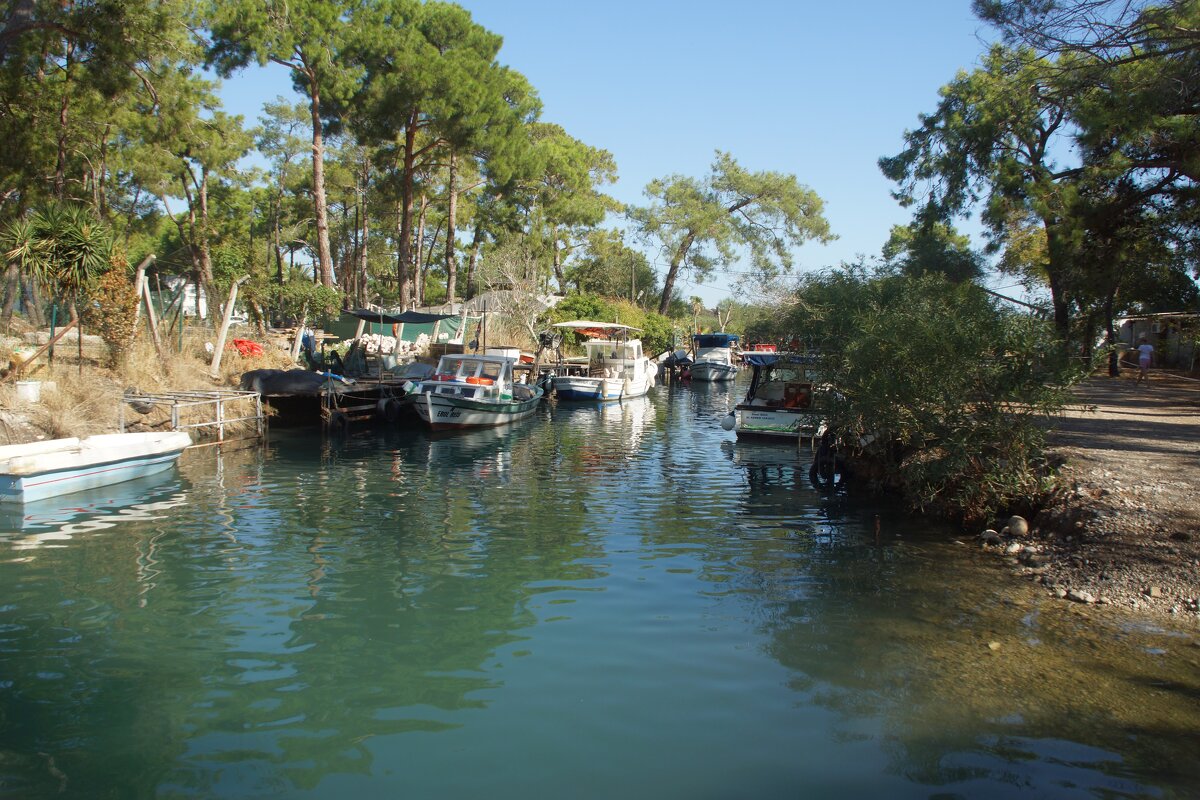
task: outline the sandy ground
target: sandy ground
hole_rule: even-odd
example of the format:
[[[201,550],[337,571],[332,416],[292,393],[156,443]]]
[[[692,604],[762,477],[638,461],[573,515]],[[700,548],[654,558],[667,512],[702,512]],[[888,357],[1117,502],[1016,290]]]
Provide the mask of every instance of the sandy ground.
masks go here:
[[[1116,604],[1142,613],[1200,622],[1200,399],[1200,382],[1155,371],[1141,386],[1135,384],[1136,370],[1127,370],[1121,378],[1093,377],[1077,388],[1078,404],[1070,407],[1055,424],[1050,439],[1054,452],[1065,459],[1063,487],[1031,522],[1030,534],[996,546],[1012,558],[1017,569],[1065,600]]]

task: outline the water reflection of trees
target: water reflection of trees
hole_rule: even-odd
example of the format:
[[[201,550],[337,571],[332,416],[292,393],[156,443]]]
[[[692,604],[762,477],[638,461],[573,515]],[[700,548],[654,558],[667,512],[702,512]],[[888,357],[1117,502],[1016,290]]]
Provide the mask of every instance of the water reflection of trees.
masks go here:
[[[314,453],[315,442],[292,441],[271,450],[271,471],[231,487],[215,472],[194,488],[185,512],[164,529],[147,525],[112,548],[84,546],[58,552],[45,565],[64,577],[40,576],[28,596],[12,594],[14,625],[3,634],[5,677],[16,687],[3,696],[3,744],[17,773],[12,785],[49,786],[53,772],[36,753],[55,753],[68,776],[128,796],[153,794],[156,786],[181,794],[311,788],[327,774],[372,772],[369,737],[453,728],[457,712],[483,706],[500,680],[487,664],[538,621],[531,602],[556,581],[564,587],[595,578],[584,523],[562,508],[579,494],[553,478],[557,457],[554,446],[515,427],[509,431],[441,438],[410,432],[380,442],[350,442]],[[113,597],[101,623],[88,627],[69,610],[44,619],[31,608],[56,605],[54,589],[81,573]],[[54,673],[77,690],[38,676]],[[74,598],[79,591],[66,585],[61,596]]]
[[[451,730],[472,710],[487,707],[506,678],[500,662],[538,626],[542,593],[590,590],[603,576],[613,531],[643,540],[638,559],[679,559],[672,567],[694,568],[701,590],[740,611],[765,637],[767,654],[789,671],[798,703],[816,703],[840,714],[839,737],[877,737],[894,773],[970,795],[973,783],[1026,782],[1067,779],[1091,794],[1138,794],[1138,778],[1162,769],[1162,786],[1197,785],[1194,762],[1182,757],[1196,748],[1196,676],[1182,667],[1165,686],[1162,656],[1151,657],[1126,633],[1125,660],[1038,601],[1005,596],[992,568],[886,514],[813,491],[793,449],[743,447],[714,426],[716,397],[695,393],[697,406],[651,398],[639,424],[629,411],[579,409],[501,430],[432,437],[423,431],[386,431],[323,445],[316,439],[291,439],[187,473],[189,504],[167,521],[142,520],[114,535],[85,536],[21,563],[0,560],[0,784],[19,794],[52,795],[67,775],[66,795],[286,795],[310,789],[334,773],[379,776],[374,738]],[[1125,758],[1125,789],[1106,776],[1110,754]]]
[[[664,485],[686,487],[688,502],[661,509],[645,534],[662,558],[685,556],[721,596],[736,598],[767,635],[769,655],[792,672],[792,689],[806,700],[840,712],[844,736],[878,738],[894,772],[917,784],[961,789],[966,797],[1014,781],[1067,797],[1072,784],[1080,796],[1147,793],[1150,786],[1175,787],[1183,796],[1200,784],[1200,769],[1186,754],[1200,747],[1200,679],[1175,647],[1147,659],[1148,644],[1125,630],[1114,647],[1107,628],[1077,622],[1079,610],[1014,587],[991,559],[976,558],[946,530],[935,530],[886,506],[871,508],[855,496],[819,494],[807,481],[806,465],[793,448],[725,440],[716,443],[723,460],[715,462],[677,441],[686,434],[671,425],[674,448],[662,460]]]

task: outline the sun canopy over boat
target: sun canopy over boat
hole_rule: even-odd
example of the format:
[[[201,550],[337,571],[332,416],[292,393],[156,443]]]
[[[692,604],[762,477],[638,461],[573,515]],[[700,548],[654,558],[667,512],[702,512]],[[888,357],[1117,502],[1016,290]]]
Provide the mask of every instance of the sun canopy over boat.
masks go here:
[[[405,311],[399,314],[363,309],[345,312],[361,320],[382,324],[425,324],[458,317],[460,315],[448,314],[433,314],[411,311]]]
[[[713,333],[709,334],[694,334],[693,341],[696,348],[708,348],[729,347],[736,343],[739,339],[738,335],[725,333]]]
[[[614,331],[640,331],[641,329],[618,323],[612,323],[582,320],[555,323],[552,327],[573,329],[582,335],[592,338],[604,336]]]
[[[783,361],[808,365],[814,365],[818,362],[816,356],[784,353],[757,353],[751,352],[744,355],[746,363],[753,366],[766,367],[772,366],[779,362]]]

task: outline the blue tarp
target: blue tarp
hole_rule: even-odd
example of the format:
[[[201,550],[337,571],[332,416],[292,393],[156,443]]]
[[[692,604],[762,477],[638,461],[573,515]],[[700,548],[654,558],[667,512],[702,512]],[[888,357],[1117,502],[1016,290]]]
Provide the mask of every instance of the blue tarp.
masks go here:
[[[713,333],[711,334],[696,334],[692,337],[696,348],[701,348],[730,347],[740,339],[737,334],[719,333]]]
[[[754,366],[765,367],[772,366],[780,362],[799,364],[809,366],[817,364],[817,357],[813,355],[804,355],[788,353],[746,353],[745,358],[746,363]]]

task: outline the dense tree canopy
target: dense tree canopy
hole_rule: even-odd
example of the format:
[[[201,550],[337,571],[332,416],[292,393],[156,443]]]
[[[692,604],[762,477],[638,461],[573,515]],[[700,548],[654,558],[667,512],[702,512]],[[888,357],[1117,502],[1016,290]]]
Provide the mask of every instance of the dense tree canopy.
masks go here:
[[[1176,305],[1189,302],[1187,273],[1197,274],[1196,241],[1197,166],[1200,162],[1200,39],[1195,35],[1200,3],[1175,1],[1163,5],[1092,0],[1070,3],[1023,0],[981,0],[975,5],[983,17],[996,23],[1007,44],[995,45],[976,71],[961,73],[942,89],[938,108],[905,135],[905,150],[880,161],[882,171],[900,185],[896,197],[916,210],[916,229],[926,229],[979,210],[1001,268],[1048,288],[1057,334],[1063,342],[1090,348],[1096,314],[1104,315],[1111,332],[1113,315],[1145,301],[1149,285],[1173,286]]]
[[[750,172],[741,167],[729,153],[717,152],[710,174],[702,180],[677,175],[654,181],[644,190],[651,203],[646,207],[630,209],[629,216],[644,238],[657,245],[669,263],[659,303],[659,314],[666,313],[680,269],[689,270],[697,281],[702,281],[720,266],[733,264],[740,250],[748,252],[751,267],[763,280],[790,269],[793,262],[792,248],[808,240],[827,241],[832,239],[820,197],[792,176],[774,172]]]
[[[453,302],[495,283],[482,262],[515,247],[528,254],[531,284],[539,290],[598,292],[692,318],[681,276],[699,283],[734,271],[747,288],[784,286],[771,279],[792,270],[798,244],[832,238],[820,198],[791,174],[745,169],[731,153],[718,152],[706,175],[669,175],[646,186],[646,206],[625,210],[608,192],[619,166],[601,142],[582,142],[557,123],[544,119],[536,87],[501,60],[502,39],[458,5],[440,0],[144,2],[13,0],[0,32],[0,229],[64,203],[86,207],[136,262],[154,252],[154,271],[181,275],[216,292],[236,275],[253,275],[244,297],[268,305],[281,302],[291,281],[312,280],[341,295],[341,304]],[[952,77],[934,110],[906,135],[900,152],[880,162],[916,218],[893,231],[882,256],[895,270],[912,277],[937,273],[961,282],[976,280],[985,262],[953,226],[972,211],[982,218],[995,265],[1049,291],[1060,338],[1085,344],[1121,310],[1187,304],[1195,293],[1200,59],[1197,2],[977,0],[977,13],[996,26],[1001,38],[975,70]],[[269,99],[255,129],[220,109],[218,80],[244,80],[247,68],[265,63],[289,70],[295,94]],[[40,301],[30,262],[13,258],[4,266],[3,313],[22,307],[36,318]],[[612,226],[623,210],[631,224],[627,233]]]

